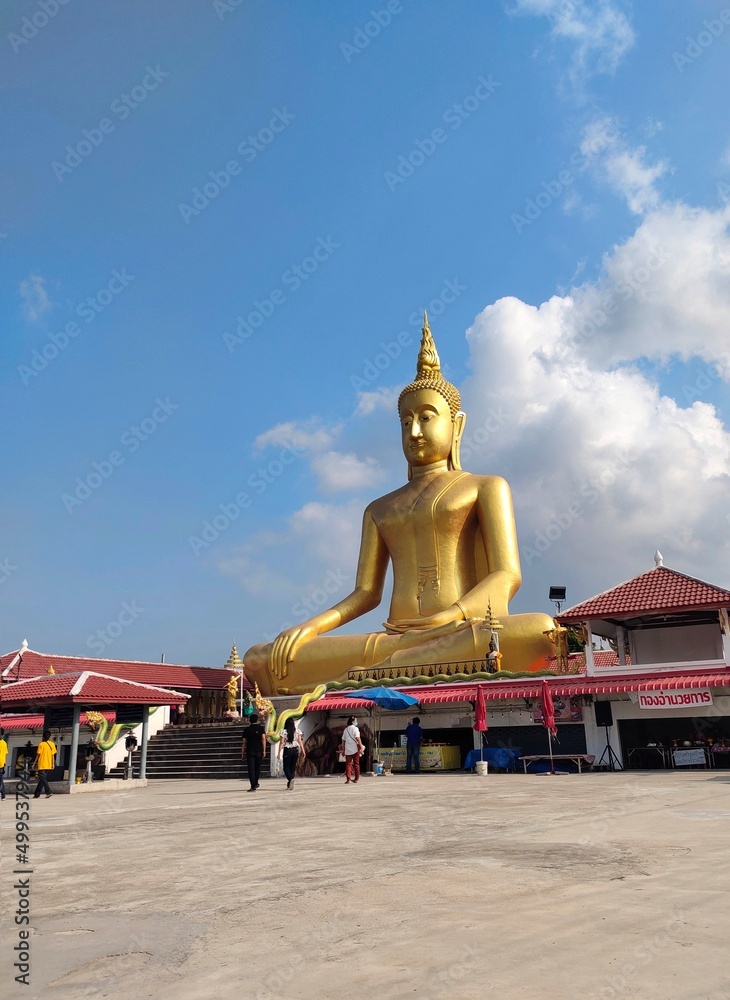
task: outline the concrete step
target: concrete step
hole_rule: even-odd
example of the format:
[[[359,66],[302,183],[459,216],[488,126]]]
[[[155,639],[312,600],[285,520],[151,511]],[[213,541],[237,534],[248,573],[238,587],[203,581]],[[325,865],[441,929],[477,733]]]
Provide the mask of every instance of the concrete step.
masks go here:
[[[171,760],[175,757],[181,757],[191,760],[196,757],[207,760],[219,757],[224,757],[228,760],[241,759],[241,747],[180,747],[179,749],[171,750],[167,747],[154,747],[155,757],[163,757],[167,760]],[[147,754],[149,755],[150,749],[148,747]]]
[[[248,771],[245,762],[241,760],[241,742],[247,726],[239,724],[214,723],[192,727],[167,726],[149,740],[146,773],[148,778],[197,778],[201,779],[232,778],[246,779]],[[140,747],[132,754],[133,774],[138,777],[141,757]],[[109,772],[109,777],[123,777],[126,767],[126,759]],[[262,777],[269,777],[269,760],[267,756],[262,765]]]
[[[148,760],[146,771],[148,777],[158,775],[163,772],[171,775],[182,776],[196,774],[203,774],[215,776],[222,772],[226,772],[237,775],[246,775],[248,771],[244,763],[237,764],[226,762],[209,766],[194,762],[183,762],[171,764]],[[109,776],[118,777],[123,776],[126,767],[118,766],[109,772]],[[262,766],[262,775],[267,775],[271,772],[267,766]],[[139,764],[134,764],[133,772],[136,777],[139,772]]]
[[[159,743],[150,741],[149,748],[154,747],[156,752],[161,752],[170,753],[181,752],[192,753],[217,751],[241,754],[241,741],[236,741],[229,743],[219,741],[217,742],[193,744],[185,742],[175,743],[163,742]]]

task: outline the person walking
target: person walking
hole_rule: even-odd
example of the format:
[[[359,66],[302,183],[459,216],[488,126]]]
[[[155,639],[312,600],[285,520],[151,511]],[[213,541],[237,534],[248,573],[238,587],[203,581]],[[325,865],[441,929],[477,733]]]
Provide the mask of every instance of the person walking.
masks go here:
[[[37,748],[34,766],[37,768],[39,780],[34,793],[34,798],[39,798],[43,790],[45,790],[46,797],[50,798],[52,794],[48,780],[48,774],[53,770],[55,758],[57,751],[55,744],[51,739],[51,735],[50,731],[43,731],[43,740]]]
[[[278,745],[277,754],[277,760],[283,759],[283,768],[287,783],[287,789],[293,788],[298,760],[300,753],[304,761],[306,754],[301,734],[296,728],[295,720],[291,718],[286,720],[281,738]]]
[[[6,792],[4,780],[5,768],[8,752],[8,746],[4,736],[4,731],[0,728],[0,799],[6,799]]]
[[[346,783],[358,783],[360,776],[360,757],[364,752],[364,748],[355,716],[350,716],[346,727],[343,733],[343,742],[346,761]]]
[[[413,767],[416,773],[420,773],[420,748],[423,736],[423,731],[420,725],[420,717],[414,717],[411,723],[407,726],[405,731],[407,747],[406,773],[411,773]]]
[[[267,743],[265,729],[263,725],[259,723],[257,714],[253,713],[250,717],[250,725],[244,731],[242,745],[242,759],[246,759],[251,792],[255,791],[259,786],[261,769],[263,758],[267,750]]]

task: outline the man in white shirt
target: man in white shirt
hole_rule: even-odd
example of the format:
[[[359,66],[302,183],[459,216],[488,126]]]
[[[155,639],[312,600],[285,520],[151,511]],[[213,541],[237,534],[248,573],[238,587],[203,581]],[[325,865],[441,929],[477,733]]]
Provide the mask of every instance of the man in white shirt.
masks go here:
[[[350,716],[343,734],[344,751],[346,759],[346,783],[357,783],[360,777],[360,757],[364,752],[364,748],[355,716]]]

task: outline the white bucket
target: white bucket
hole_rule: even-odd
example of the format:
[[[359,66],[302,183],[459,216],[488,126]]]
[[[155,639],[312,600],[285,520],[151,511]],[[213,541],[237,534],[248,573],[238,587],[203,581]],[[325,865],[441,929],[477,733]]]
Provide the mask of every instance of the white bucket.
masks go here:
[[[488,772],[488,762],[484,761],[478,761],[476,764],[476,774],[482,776],[487,776]]]

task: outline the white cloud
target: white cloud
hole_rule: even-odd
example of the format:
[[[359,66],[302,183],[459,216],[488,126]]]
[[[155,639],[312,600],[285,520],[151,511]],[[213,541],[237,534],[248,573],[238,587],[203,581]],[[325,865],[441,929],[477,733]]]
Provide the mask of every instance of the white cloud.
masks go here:
[[[261,609],[257,614],[256,631],[259,639],[270,640],[283,629],[301,622],[332,605],[349,593],[354,585],[363,509],[362,501],[353,500],[343,504],[308,503],[289,517],[279,532],[262,531],[253,536],[247,543],[219,556],[218,563],[220,571],[235,578]]]
[[[324,503],[316,501],[307,503],[288,520],[293,538],[313,556],[330,568],[341,567],[349,571],[353,584],[358,554],[364,506],[361,500],[353,499],[341,504]]]
[[[367,487],[373,487],[382,481],[383,473],[377,461],[369,456],[360,461],[355,454],[330,451],[316,455],[312,460],[311,467],[318,477],[320,487],[325,493],[357,491]]]
[[[319,452],[331,447],[340,431],[342,424],[328,429],[318,419],[313,418],[304,422],[287,422],[278,424],[258,436],[254,443],[255,450],[261,451],[268,447],[287,447],[302,451]]]
[[[587,161],[587,165],[598,178],[607,182],[616,193],[625,199],[630,210],[636,214],[643,214],[659,205],[660,196],[655,183],[669,170],[665,161],[654,164],[645,163],[646,147],[630,148],[622,134],[620,125],[615,118],[605,116],[594,120],[586,126],[580,149]]]
[[[317,478],[319,488],[325,493],[350,492],[373,486],[382,481],[384,475],[377,460],[371,457],[359,458],[354,451],[343,452],[335,450],[332,446],[341,434],[344,424],[339,424],[328,429],[317,417],[301,422],[289,422],[278,424],[258,436],[255,441],[255,450],[261,451],[269,447],[284,447],[308,454],[311,469]],[[356,413],[373,414],[384,408],[385,399],[390,400],[391,389],[360,394]],[[368,398],[363,402],[363,395]]]
[[[27,321],[33,323],[37,322],[51,307],[51,302],[45,286],[45,279],[41,276],[34,274],[20,283],[19,290],[22,302],[23,313]]]
[[[599,74],[613,74],[624,55],[634,45],[635,35],[628,19],[615,0],[535,0],[515,0],[509,9],[515,13],[547,17],[551,26],[550,35],[553,40],[570,48],[571,54],[567,78],[578,93],[590,77]]]
[[[381,387],[373,391],[362,391],[358,393],[358,401],[355,413],[362,416],[368,416],[378,410],[383,410],[395,414],[397,410],[397,401],[402,387]]]
[[[630,210],[636,214],[642,214],[658,205],[660,199],[654,183],[663,176],[667,168],[663,161],[653,165],[644,164],[645,147],[640,147],[634,150],[618,151],[606,159],[606,171],[609,181],[616,190],[625,197]]]
[[[296,591],[289,576],[277,568],[278,559],[262,558],[262,553],[271,553],[284,543],[286,537],[283,533],[259,532],[250,542],[220,554],[218,558],[218,568],[227,575],[237,579],[245,591],[251,595],[264,597],[270,595],[295,597]]]
[[[463,389],[472,471],[499,473],[511,481],[516,503],[526,591],[544,591],[550,583],[571,582],[576,601],[652,566],[651,555],[658,544],[668,564],[727,586],[730,554],[730,433],[706,395],[730,377],[727,318],[730,313],[730,207],[713,212],[672,203],[648,214],[632,237],[606,255],[601,277],[534,307],[515,298],[502,298],[482,311],[467,334],[473,372]],[[659,390],[657,363],[671,362],[681,375],[672,392]]]
[[[570,340],[596,363],[610,366],[644,357],[662,363],[675,356],[686,362],[695,356],[717,367],[725,378],[730,377],[730,344],[728,340],[728,317],[730,313],[730,204],[715,211],[693,208],[681,203],[670,203],[648,214],[630,238],[606,255],[600,280],[573,290],[565,332]]]

